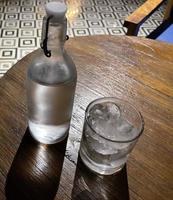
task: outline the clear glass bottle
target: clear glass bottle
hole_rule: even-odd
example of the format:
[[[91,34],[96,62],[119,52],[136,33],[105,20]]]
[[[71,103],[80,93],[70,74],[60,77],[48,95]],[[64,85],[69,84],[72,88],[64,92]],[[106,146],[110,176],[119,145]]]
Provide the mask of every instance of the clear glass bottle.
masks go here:
[[[67,136],[70,123],[74,96],[76,84],[77,76],[76,68],[72,60],[65,50],[64,45],[66,38],[67,21],[65,16],[66,10],[66,6],[64,3],[56,2],[51,2],[46,5],[46,9],[47,17],[46,15],[43,21],[42,40],[42,49],[30,65],[28,69],[27,76],[27,90],[28,112],[28,123],[31,135],[38,141],[42,143],[49,144],[57,143],[62,140]]]

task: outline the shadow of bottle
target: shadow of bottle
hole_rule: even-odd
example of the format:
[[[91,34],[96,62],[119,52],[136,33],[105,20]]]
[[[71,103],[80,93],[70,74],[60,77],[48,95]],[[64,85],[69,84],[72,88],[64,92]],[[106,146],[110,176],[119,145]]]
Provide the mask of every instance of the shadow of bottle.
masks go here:
[[[51,145],[46,145],[38,143],[32,138],[30,134],[28,129],[27,129],[12,164],[7,176],[6,183],[5,191],[7,200],[32,200],[53,200],[55,196],[58,189],[64,157],[66,148],[67,138],[63,141],[59,143]]]
[[[126,166],[120,171],[117,173],[113,175],[106,176],[98,175],[90,171],[83,163],[80,157],[79,155],[78,159],[75,177],[73,186],[72,195],[71,194],[72,200],[129,200],[128,182],[127,177]]]

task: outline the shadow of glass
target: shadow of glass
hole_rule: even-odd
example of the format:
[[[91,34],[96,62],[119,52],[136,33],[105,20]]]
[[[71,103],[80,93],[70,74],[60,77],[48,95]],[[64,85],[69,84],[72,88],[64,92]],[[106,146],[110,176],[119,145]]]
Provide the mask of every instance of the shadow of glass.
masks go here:
[[[28,129],[27,129],[12,164],[7,176],[5,189],[6,195],[7,200],[32,200],[52,200],[55,196],[58,189],[64,158],[67,140],[67,138],[63,141],[59,143],[51,145],[46,145],[38,143],[32,138],[30,134]]]
[[[90,171],[83,163],[79,155],[78,159],[75,177],[73,186],[72,195],[71,194],[72,200],[129,200],[129,196],[128,185],[127,175],[126,166],[120,171],[117,173],[113,175],[106,176],[98,175]]]

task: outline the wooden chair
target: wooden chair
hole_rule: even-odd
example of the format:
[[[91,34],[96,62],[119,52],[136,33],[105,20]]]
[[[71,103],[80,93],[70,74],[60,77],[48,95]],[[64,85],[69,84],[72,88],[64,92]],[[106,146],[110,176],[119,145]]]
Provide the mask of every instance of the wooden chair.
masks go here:
[[[127,27],[127,33],[125,34],[130,35],[137,36],[140,26],[155,12],[162,3],[166,1],[167,0],[147,0],[143,5],[136,10],[129,16],[126,19],[124,23],[124,26]],[[168,42],[171,43],[173,43],[173,0],[168,0],[162,24],[158,27],[152,32],[147,36],[148,38],[155,39]]]

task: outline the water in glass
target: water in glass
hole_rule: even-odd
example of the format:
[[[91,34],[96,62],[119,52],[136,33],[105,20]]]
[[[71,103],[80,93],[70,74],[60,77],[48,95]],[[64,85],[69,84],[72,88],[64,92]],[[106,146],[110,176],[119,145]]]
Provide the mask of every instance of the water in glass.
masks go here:
[[[82,140],[81,142],[80,155],[84,163],[92,170],[100,174],[111,174],[116,172],[120,170],[126,162],[128,155],[132,149],[135,144],[135,142],[128,142],[135,138],[139,134],[139,130],[126,120],[121,114],[119,107],[115,103],[109,102],[104,103],[99,103],[94,105],[89,111],[86,117],[86,121],[85,121]],[[129,141],[125,143],[124,141]]]

